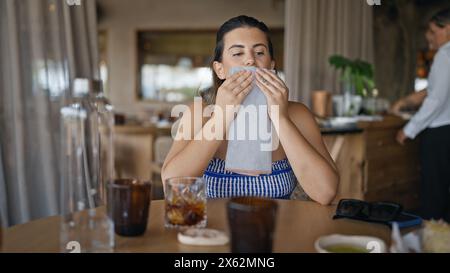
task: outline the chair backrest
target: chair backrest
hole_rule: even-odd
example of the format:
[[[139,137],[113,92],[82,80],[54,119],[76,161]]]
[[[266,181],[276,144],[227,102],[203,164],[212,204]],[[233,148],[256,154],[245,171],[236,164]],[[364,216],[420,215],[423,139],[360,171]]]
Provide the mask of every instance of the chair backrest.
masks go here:
[[[155,162],[162,165],[172,145],[173,141],[172,137],[170,136],[158,136],[154,143],[154,162]]]
[[[151,176],[151,171],[149,168],[149,162],[151,162],[153,155],[153,145],[155,137],[154,129],[152,129],[136,126],[125,125],[125,126],[114,126],[115,166],[116,176],[123,178],[130,177],[148,180]]]

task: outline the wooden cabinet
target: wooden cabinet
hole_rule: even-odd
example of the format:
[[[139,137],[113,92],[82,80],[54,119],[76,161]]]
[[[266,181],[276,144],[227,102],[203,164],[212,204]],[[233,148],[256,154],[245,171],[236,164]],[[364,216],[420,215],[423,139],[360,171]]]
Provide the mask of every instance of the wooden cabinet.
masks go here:
[[[402,119],[387,115],[382,122],[362,122],[357,125],[364,131],[355,133],[324,135],[324,141],[334,158],[340,172],[340,185],[336,202],[342,198],[355,198],[370,201],[391,201],[399,203],[408,209],[418,208],[418,196],[420,176],[420,170],[418,144],[417,140],[407,142],[403,147],[394,140],[398,130],[403,127],[405,123]],[[336,151],[335,145],[339,145],[339,152]]]

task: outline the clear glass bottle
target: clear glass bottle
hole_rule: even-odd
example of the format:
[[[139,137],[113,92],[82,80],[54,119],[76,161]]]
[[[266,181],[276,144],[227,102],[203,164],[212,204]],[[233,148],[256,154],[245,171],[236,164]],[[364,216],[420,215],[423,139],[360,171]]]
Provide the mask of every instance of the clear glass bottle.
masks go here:
[[[351,74],[349,69],[346,69],[344,73],[344,78],[346,79],[343,83],[343,100],[344,116],[352,116],[354,111],[354,107],[352,101],[355,94],[355,90],[354,79],[352,75]]]
[[[113,141],[114,121],[114,117],[113,106],[104,94],[101,80],[93,80],[93,91],[90,95],[98,114],[99,152],[100,159],[99,162],[99,169],[100,196],[104,205],[107,202],[106,193],[107,184],[114,178],[114,145]]]
[[[62,175],[60,191],[60,207],[62,214],[60,241],[61,251],[66,252],[70,250],[85,252],[110,252],[114,246],[114,236],[113,225],[105,209],[98,207],[104,204],[101,194],[103,190],[100,181],[99,126],[99,114],[92,96],[94,83],[90,80],[86,79],[75,79],[73,89],[73,96],[68,105],[61,109],[62,130],[61,134],[62,156]]]

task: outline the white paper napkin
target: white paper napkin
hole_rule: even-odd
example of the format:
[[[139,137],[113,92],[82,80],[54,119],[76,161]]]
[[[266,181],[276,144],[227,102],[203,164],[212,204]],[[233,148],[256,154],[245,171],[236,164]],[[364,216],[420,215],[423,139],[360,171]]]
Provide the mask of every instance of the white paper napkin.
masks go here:
[[[267,102],[265,96],[256,84],[253,81],[253,88],[244,100],[235,120],[232,123],[228,135],[228,146],[225,163],[225,169],[237,173],[248,175],[270,174],[272,171],[272,124],[268,115],[267,108]],[[230,72],[231,75],[242,70],[250,70],[253,74],[257,71],[255,67],[233,67]]]

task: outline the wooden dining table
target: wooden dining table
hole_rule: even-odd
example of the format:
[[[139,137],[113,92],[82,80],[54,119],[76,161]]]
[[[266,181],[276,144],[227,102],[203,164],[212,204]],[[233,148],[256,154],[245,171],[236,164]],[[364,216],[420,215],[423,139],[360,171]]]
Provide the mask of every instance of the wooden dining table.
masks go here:
[[[383,225],[347,219],[332,220],[336,207],[336,205],[324,206],[311,201],[283,200],[277,200],[278,206],[277,220],[275,230],[273,248],[274,253],[316,252],[314,245],[315,241],[321,236],[334,234],[375,236],[383,240],[389,247],[390,243],[390,229]],[[155,200],[151,202],[150,213],[146,232],[142,236],[134,237],[124,237],[115,235],[115,245],[114,252],[153,253],[219,253],[230,252],[230,245],[216,246],[193,246],[180,244],[177,239],[177,230],[164,228],[164,200]],[[60,216],[53,216],[10,227],[4,230],[4,239],[3,252],[59,252],[59,230]],[[207,201],[207,212],[208,222],[207,227],[222,230],[229,234],[226,210],[227,199],[216,199]]]

